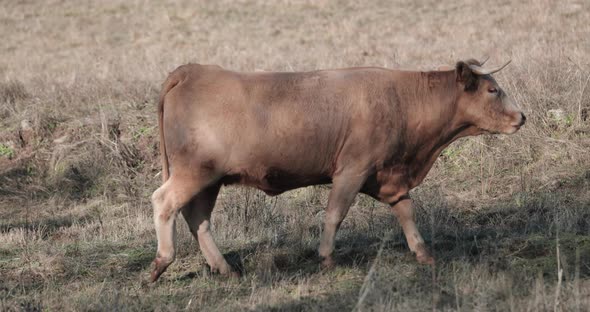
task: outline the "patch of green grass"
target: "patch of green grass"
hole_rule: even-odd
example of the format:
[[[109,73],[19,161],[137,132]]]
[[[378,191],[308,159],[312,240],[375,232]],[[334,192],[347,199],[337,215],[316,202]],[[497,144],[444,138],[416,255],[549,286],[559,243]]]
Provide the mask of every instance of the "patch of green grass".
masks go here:
[[[127,256],[127,262],[125,266],[129,271],[136,272],[141,271],[147,268],[151,263],[154,257],[154,252],[149,248],[141,247],[131,249],[126,252]]]
[[[9,146],[2,143],[0,143],[0,156],[3,156],[8,158],[12,158],[14,155],[14,149]]]
[[[11,262],[14,261],[15,257],[18,257],[21,250],[14,248],[4,248],[0,247],[0,270],[11,266]]]
[[[51,132],[52,132],[56,129],[58,125],[57,121],[54,120],[50,120],[46,125],[47,129]]]
[[[565,120],[564,121],[566,125],[566,126],[570,127],[573,123],[575,119],[574,115],[570,114],[569,114],[565,116]]]
[[[142,126],[140,127],[134,131],[133,132],[133,139],[137,140],[142,137],[146,135],[147,135],[153,131],[154,127]]]
[[[444,157],[451,159],[455,158],[460,152],[460,148],[449,146],[443,150],[442,155]]]

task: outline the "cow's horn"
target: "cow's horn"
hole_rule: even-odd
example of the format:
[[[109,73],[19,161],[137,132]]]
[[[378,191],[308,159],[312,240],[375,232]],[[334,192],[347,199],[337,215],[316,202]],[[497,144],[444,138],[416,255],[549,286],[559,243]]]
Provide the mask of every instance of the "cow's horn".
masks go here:
[[[475,65],[469,65],[469,68],[477,75],[487,75],[492,74],[501,70],[508,65],[511,61],[512,60],[509,60],[503,65],[495,68],[485,69],[483,67]]]

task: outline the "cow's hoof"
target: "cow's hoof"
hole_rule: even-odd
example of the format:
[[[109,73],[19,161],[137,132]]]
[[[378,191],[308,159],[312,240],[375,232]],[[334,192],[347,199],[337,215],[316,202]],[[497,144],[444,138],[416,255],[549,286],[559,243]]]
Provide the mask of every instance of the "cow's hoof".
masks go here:
[[[426,248],[424,244],[423,245],[422,243],[417,245],[415,252],[417,261],[421,264],[434,265],[435,261]]]
[[[212,267],[208,264],[204,264],[204,270],[203,268],[204,276],[211,277],[212,277],[216,276],[231,279],[237,279],[241,278],[241,273],[230,268],[229,265],[225,266],[224,265],[222,270],[216,267]]]
[[[334,266],[335,268],[335,262],[331,256],[327,257],[324,257],[322,261],[321,262],[321,268],[324,270],[328,270],[333,268]]]
[[[152,271],[150,280],[152,283],[158,280],[162,273],[164,273],[167,268],[170,264],[171,262],[159,257],[156,257],[153,262],[154,269]]]

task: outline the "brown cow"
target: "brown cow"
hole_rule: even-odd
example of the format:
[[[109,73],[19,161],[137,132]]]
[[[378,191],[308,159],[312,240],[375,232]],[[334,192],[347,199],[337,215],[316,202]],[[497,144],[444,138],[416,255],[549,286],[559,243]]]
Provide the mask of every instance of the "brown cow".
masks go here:
[[[476,60],[459,61],[454,68],[428,72],[403,71],[380,68],[355,68],[294,73],[282,72],[239,73],[212,66],[193,64],[181,66],[172,72],[164,83],[159,105],[159,121],[164,184],[152,195],[158,246],[151,277],[154,282],[175,259],[175,222],[177,214],[181,211],[212,270],[224,274],[232,274],[232,270],[215,244],[209,229],[211,213],[221,186],[236,183],[257,187],[271,196],[303,186],[332,183],[319,250],[323,266],[331,266],[335,235],[357,193],[361,192],[389,205],[401,224],[410,249],[421,263],[434,263],[414,222],[412,202],[408,195],[409,191],[421,183],[443,149],[458,138],[486,133],[514,133],[525,123],[525,117],[490,75],[505,66],[487,70]]]

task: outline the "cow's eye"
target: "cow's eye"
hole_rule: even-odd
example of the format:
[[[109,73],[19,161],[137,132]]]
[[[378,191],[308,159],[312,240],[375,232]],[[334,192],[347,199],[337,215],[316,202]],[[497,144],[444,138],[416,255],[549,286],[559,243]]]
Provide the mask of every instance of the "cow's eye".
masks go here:
[[[495,87],[492,87],[488,89],[488,92],[491,93],[495,94],[499,92],[498,91]]]

